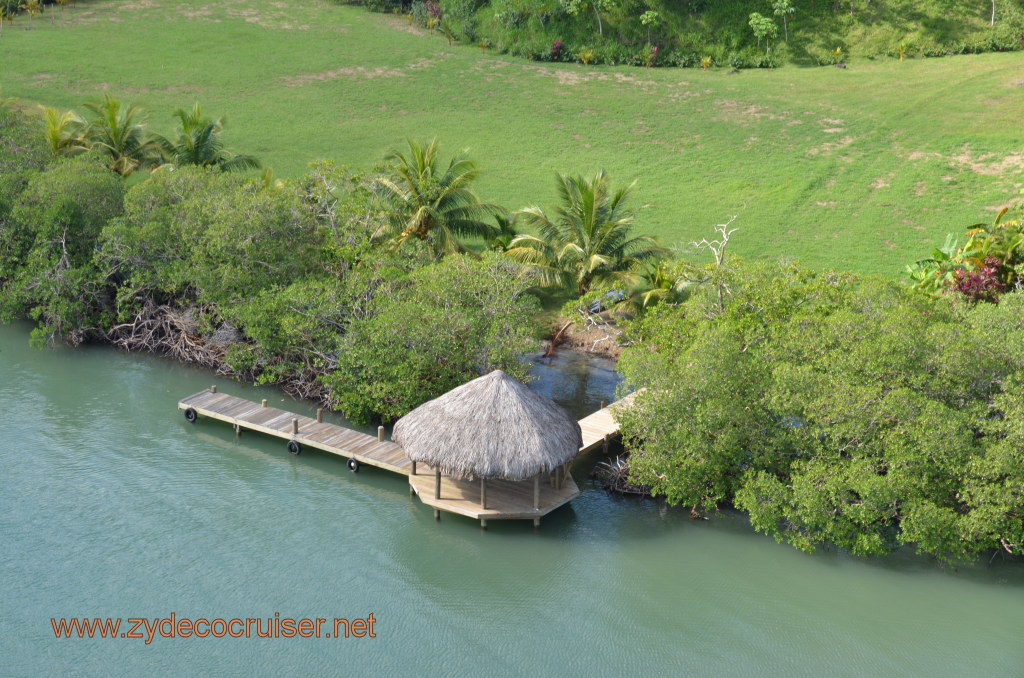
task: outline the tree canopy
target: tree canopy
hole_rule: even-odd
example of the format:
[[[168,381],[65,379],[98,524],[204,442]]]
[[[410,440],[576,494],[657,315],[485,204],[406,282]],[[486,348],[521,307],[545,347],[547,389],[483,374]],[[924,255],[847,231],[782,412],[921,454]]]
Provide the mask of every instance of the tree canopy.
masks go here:
[[[390,165],[391,172],[377,178],[375,187],[384,221],[374,235],[375,239],[388,240],[399,245],[415,238],[426,242],[434,252],[441,254],[468,251],[458,237],[492,238],[498,229],[483,220],[500,212],[496,206],[482,203],[472,190],[471,185],[479,175],[478,167],[463,154],[456,154],[444,168],[439,157],[440,146],[435,139],[425,145],[412,140],[408,140],[409,152],[393,151],[385,159]]]
[[[630,386],[645,389],[620,419],[631,458],[631,478],[673,502],[707,510],[730,505],[747,511],[755,528],[804,550],[830,542],[861,556],[886,553],[908,543],[942,558],[971,559],[984,550],[1001,549],[1016,554],[1024,545],[1024,471],[1015,442],[1023,426],[1024,296],[1008,294],[998,306],[931,300],[881,280],[804,269],[794,264],[748,263],[726,259],[684,305],[657,307],[629,329],[638,344],[625,352],[619,366]]]
[[[592,177],[559,175],[557,185],[561,204],[553,208],[551,216],[538,207],[527,207],[518,213],[522,224],[537,231],[537,235],[521,234],[512,240],[506,254],[514,260],[530,266],[543,284],[560,287],[571,293],[584,294],[595,284],[629,285],[637,281],[636,270],[647,263],[665,257],[668,253],[652,237],[631,235],[637,209],[628,205],[632,194],[633,184],[613,189],[604,172],[600,171]]]

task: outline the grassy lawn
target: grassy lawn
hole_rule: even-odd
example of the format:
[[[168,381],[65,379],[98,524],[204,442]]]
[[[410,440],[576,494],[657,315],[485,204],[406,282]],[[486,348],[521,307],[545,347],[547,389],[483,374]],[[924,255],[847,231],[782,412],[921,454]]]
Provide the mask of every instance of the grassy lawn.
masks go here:
[[[464,46],[449,47],[443,38],[418,32],[401,19],[319,1],[92,0],[36,18],[32,31],[25,17],[5,26],[0,42],[0,92],[23,102],[75,107],[106,92],[152,111],[151,127],[169,133],[172,109],[200,100],[206,113],[228,117],[228,141],[233,151],[257,154],[281,176],[297,176],[316,157],[368,167],[407,137],[438,137],[449,151],[467,147],[486,172],[477,189],[485,200],[515,208],[554,201],[554,172],[589,173],[604,167],[615,182],[638,181],[637,196],[652,206],[641,216],[640,229],[676,246],[711,234],[711,227],[737,214],[734,252],[750,256],[794,256],[806,263],[898,276],[905,262],[1024,195],[1024,54],[1014,53],[900,62],[893,60],[855,62],[848,69],[787,67],[776,71],[746,71],[613,68],[529,63]]]

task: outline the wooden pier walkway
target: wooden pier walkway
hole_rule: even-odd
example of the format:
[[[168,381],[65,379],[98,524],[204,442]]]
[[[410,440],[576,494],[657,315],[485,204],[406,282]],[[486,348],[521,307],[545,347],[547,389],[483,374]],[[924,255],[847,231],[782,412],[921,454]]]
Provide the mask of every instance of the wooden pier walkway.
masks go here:
[[[586,453],[600,446],[606,445],[609,440],[619,434],[619,426],[612,414],[614,410],[629,406],[633,399],[635,394],[632,393],[606,407],[604,407],[578,421],[582,432],[583,444],[580,449],[580,454]]]
[[[384,439],[382,426],[376,437],[333,424],[273,407],[268,407],[266,399],[260,403],[217,392],[216,386],[179,400],[178,407],[190,422],[203,417],[231,423],[237,434],[244,430],[251,430],[287,440],[288,450],[296,454],[309,447],[347,458],[350,470],[358,470],[360,465],[374,466],[409,477],[410,491],[437,511],[442,510],[478,519],[485,527],[487,520],[510,519],[533,519],[536,525],[541,517],[563,505],[579,494],[579,490],[567,468],[553,474],[542,483],[531,481],[516,482],[492,479],[487,481],[486,506],[481,506],[481,483],[442,476],[440,499],[435,499],[436,476],[434,470],[425,464],[414,464],[398,444]],[[611,414],[612,409],[628,405],[631,395],[580,420],[583,437],[582,454],[604,444],[618,433],[618,426]]]
[[[314,448],[333,454],[355,460],[359,463],[374,466],[405,475],[409,475],[412,463],[398,444],[340,426],[265,405],[266,401],[258,403],[221,393],[211,388],[178,401],[178,408],[186,411],[190,409],[200,416],[231,423],[237,432],[251,430],[297,442],[302,447]]]

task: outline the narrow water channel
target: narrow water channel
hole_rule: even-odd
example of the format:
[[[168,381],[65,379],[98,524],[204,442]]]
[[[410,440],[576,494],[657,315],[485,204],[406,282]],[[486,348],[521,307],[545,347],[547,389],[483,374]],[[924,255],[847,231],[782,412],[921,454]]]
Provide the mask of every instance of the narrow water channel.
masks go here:
[[[261,675],[631,676],[639,674],[691,676],[1024,676],[1024,566],[998,561],[954,569],[908,552],[865,561],[831,550],[808,556],[750,531],[741,515],[726,514],[701,522],[660,502],[610,497],[586,477],[594,459],[583,460],[574,471],[584,493],[534,530],[528,522],[498,523],[483,532],[475,522],[448,515],[436,524],[429,509],[410,496],[405,479],[373,468],[350,474],[341,460],[314,451],[291,457],[280,441],[248,433],[236,439],[228,426],[205,420],[189,426],[175,408],[178,399],[217,382],[220,390],[309,413],[313,407],[290,401],[275,390],[238,384],[152,356],[127,354],[104,347],[29,349],[26,325],[0,326],[0,676]],[[375,617],[375,638],[254,638],[54,639],[51,617],[169,618],[176,618]],[[612,397],[617,378],[610,364],[564,353],[550,365],[536,364],[534,387],[582,416]]]

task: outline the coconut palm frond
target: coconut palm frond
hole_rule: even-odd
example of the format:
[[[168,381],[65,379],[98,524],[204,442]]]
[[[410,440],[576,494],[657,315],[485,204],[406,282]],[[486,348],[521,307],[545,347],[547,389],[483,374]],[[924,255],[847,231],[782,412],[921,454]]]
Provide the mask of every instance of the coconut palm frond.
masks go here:
[[[557,175],[557,188],[560,204],[548,214],[536,207],[525,208],[516,213],[526,226],[534,229],[539,235],[533,240],[514,240],[511,246],[528,247],[536,253],[529,255],[531,263],[562,271],[564,275],[558,277],[568,291],[583,295],[599,280],[620,278],[617,274],[633,271],[644,262],[667,257],[669,253],[648,236],[629,236],[637,210],[628,206],[636,182],[613,190],[602,169],[592,177]],[[515,255],[525,262],[527,257],[524,250]],[[539,246],[536,240],[543,241],[544,247]]]
[[[409,139],[407,151],[392,150],[384,159],[391,164],[392,176],[379,176],[374,183],[377,203],[386,223],[374,235],[375,240],[391,239],[396,245],[414,237],[425,241],[437,255],[468,250],[455,236],[492,238],[498,230],[485,220],[502,212],[498,206],[482,203],[469,186],[479,175],[478,167],[462,153],[453,156],[444,172],[440,171],[439,144],[435,138],[425,145]]]

